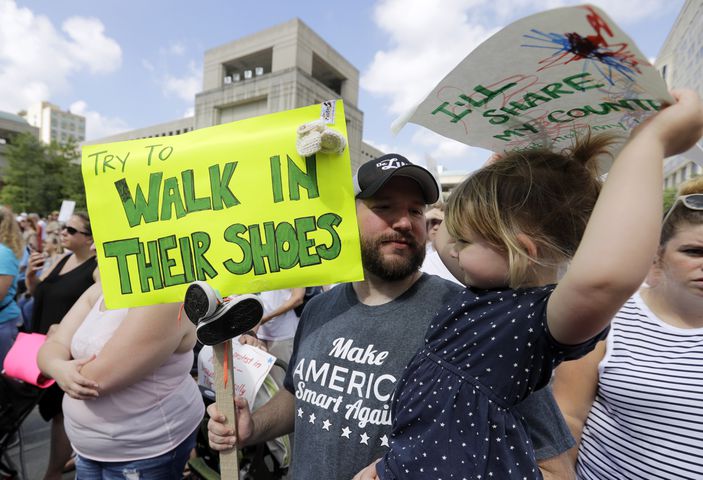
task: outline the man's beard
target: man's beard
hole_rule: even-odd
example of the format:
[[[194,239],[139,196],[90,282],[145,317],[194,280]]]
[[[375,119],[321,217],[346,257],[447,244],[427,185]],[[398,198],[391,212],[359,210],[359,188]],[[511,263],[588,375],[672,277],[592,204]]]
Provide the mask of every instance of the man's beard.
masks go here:
[[[372,239],[367,239],[361,238],[361,251],[363,267],[369,272],[386,281],[397,281],[408,277],[418,271],[424,261],[426,251],[423,245],[419,245],[414,238],[400,234],[394,235],[387,235]],[[381,253],[381,248],[384,242],[392,241],[394,240],[401,240],[408,243],[407,258],[399,254],[392,257],[394,258],[388,258]]]

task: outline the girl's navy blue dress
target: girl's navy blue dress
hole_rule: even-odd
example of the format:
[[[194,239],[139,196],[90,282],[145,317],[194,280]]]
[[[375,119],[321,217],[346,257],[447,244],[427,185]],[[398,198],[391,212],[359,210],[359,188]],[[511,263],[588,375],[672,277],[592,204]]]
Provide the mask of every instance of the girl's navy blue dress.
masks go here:
[[[589,352],[608,330],[581,345],[569,346],[560,344],[553,339],[547,329],[546,312],[547,301],[555,286],[510,290],[490,290],[468,289],[462,292],[454,303],[438,313],[428,329],[424,347],[411,360],[397,386],[393,406],[393,434],[389,451],[376,467],[381,479],[408,478],[431,479],[529,479],[542,478],[536,463],[532,446],[519,415],[513,412],[512,407],[549,382],[553,368],[563,360],[578,358]]]

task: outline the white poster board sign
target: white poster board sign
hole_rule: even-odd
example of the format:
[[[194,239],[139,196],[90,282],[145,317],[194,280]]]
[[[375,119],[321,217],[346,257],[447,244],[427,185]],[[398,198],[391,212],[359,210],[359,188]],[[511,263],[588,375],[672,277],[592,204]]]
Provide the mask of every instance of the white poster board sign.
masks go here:
[[[250,405],[254,405],[254,399],[277,358],[262,350],[250,345],[241,345],[235,338],[232,342],[232,352],[234,376],[234,395],[246,398]],[[204,345],[198,357],[198,384],[214,390],[213,347]]]
[[[627,35],[602,11],[594,6],[584,5],[551,10],[527,17],[507,26],[479,46],[445,77],[419,105],[394,123],[393,128],[396,132],[407,122],[419,124],[449,138],[497,152],[542,147],[558,150],[570,146],[573,137],[588,126],[595,133],[611,129],[626,136],[631,129],[672,99],[662,78]]]
[[[64,223],[68,221],[72,215],[75,208],[76,202],[71,200],[63,200],[60,208],[59,215],[57,220],[62,223]]]

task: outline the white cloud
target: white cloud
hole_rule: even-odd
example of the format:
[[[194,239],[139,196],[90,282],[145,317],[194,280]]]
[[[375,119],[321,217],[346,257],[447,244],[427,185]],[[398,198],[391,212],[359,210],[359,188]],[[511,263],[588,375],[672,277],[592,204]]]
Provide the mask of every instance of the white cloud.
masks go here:
[[[146,70],[150,72],[154,72],[156,69],[154,65],[149,61],[145,59],[142,59],[141,61],[142,67]]]
[[[71,17],[61,25],[62,32],[57,30],[47,17],[34,14],[30,9],[18,7],[14,0],[0,0],[0,91],[4,93],[0,97],[0,109],[15,112],[41,100],[50,100],[55,94],[70,90],[70,77],[81,71],[93,73],[107,73],[120,69],[123,53],[118,43],[105,35],[102,21],[93,18]]]
[[[392,114],[402,113],[418,101],[470,51],[494,32],[496,28],[486,28],[479,23],[475,24],[467,21],[466,10],[483,2],[472,0],[447,0],[440,3],[421,0],[390,0],[379,3],[374,15],[377,25],[390,36],[392,47],[388,50],[376,52],[373,62],[363,74],[361,80],[362,87],[374,94],[387,97],[390,103],[388,108]]]
[[[121,64],[121,48],[116,41],[104,35],[104,26],[100,20],[94,18],[72,17],[64,22],[62,28],[73,42],[66,42],[67,54],[74,59],[78,65],[83,65],[89,68],[92,73],[108,73],[117,69]]]
[[[620,25],[626,25],[636,23],[644,19],[654,16],[660,15],[663,9],[669,9],[673,7],[672,3],[667,0],[620,0],[616,1],[610,0],[590,0],[588,3],[594,4],[606,12],[614,21]],[[563,2],[566,3],[587,3],[585,2]]]
[[[70,105],[69,109],[72,113],[84,116],[86,119],[86,140],[92,140],[97,139],[131,130],[131,128],[124,120],[114,117],[107,117],[97,112],[89,110],[86,102],[82,100],[78,100]]]
[[[162,88],[164,93],[168,96],[174,96],[193,104],[196,93],[200,92],[202,87],[202,75],[201,71],[193,61],[188,65],[188,72],[182,76],[175,76],[168,74],[163,77],[163,83]]]
[[[169,47],[168,51],[173,55],[179,56],[184,54],[186,50],[184,45],[180,42],[176,42],[172,44]]]
[[[490,156],[491,152],[477,147],[472,147],[452,139],[448,139],[429,130],[422,128],[418,128],[412,136],[412,143],[419,146],[425,150],[427,154],[436,159],[437,163],[449,170],[459,169],[460,170],[471,171],[480,167],[486,160]]]

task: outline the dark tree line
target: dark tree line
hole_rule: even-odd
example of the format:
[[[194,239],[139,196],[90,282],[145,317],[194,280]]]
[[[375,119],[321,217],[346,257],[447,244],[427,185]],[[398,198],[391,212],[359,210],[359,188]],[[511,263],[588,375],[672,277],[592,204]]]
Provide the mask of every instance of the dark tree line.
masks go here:
[[[0,203],[9,206],[16,212],[34,212],[44,215],[59,209],[63,200],[75,200],[77,209],[85,209],[85,192],[81,173],[79,152],[76,143],[72,141],[62,144],[54,142],[48,146],[30,134],[20,134],[6,149],[6,164],[2,172],[2,186],[0,192]]]

